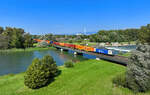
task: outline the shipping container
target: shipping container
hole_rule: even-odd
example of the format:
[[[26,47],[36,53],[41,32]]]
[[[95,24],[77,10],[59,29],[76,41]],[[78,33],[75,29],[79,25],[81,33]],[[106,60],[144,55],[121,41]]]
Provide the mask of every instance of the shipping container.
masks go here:
[[[50,44],[53,44],[53,41],[50,41]]]
[[[75,45],[73,44],[69,44],[69,47],[74,49],[75,47]]]
[[[98,53],[107,54],[112,55],[112,51],[111,50],[103,49],[99,49],[95,48],[95,52]]]
[[[86,46],[79,45],[75,45],[75,48],[79,50],[84,50],[84,47]]]
[[[69,44],[65,43],[64,44],[65,47],[69,47]]]
[[[84,49],[85,51],[89,51],[94,52],[94,48],[92,47],[85,46]]]
[[[50,41],[48,40],[45,40],[49,45]]]
[[[64,43],[59,43],[60,46],[64,46]]]
[[[56,45],[59,45],[59,42],[52,42]]]
[[[78,46],[80,45],[75,45],[75,49],[78,49]]]
[[[78,48],[80,50],[84,50],[85,46],[79,45]]]
[[[39,39],[34,39],[35,41],[39,42],[43,41]]]

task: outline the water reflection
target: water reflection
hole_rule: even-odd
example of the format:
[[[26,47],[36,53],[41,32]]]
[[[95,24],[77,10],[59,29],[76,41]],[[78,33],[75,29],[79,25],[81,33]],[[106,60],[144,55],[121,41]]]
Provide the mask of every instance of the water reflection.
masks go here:
[[[15,73],[24,72],[31,63],[32,61],[35,57],[40,58],[41,58],[46,55],[49,54],[53,57],[56,62],[56,63],[58,66],[63,65],[65,61],[72,60],[73,62],[77,62],[85,60],[87,60],[87,58],[82,57],[84,56],[79,55],[75,55],[71,53],[66,52],[64,51],[62,52],[58,50],[46,50],[42,51],[38,51],[26,52],[22,52],[8,53],[4,53],[0,54],[0,75],[2,75],[10,73]]]

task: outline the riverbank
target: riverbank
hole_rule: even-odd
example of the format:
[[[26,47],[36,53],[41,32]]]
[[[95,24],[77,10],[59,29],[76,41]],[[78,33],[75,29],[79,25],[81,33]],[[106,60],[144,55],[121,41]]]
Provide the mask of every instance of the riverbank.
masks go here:
[[[130,52],[126,52],[128,53],[118,54],[119,56],[130,57],[132,53]]]
[[[30,51],[34,51],[38,50],[38,51],[42,50],[55,49],[54,47],[43,48],[35,47],[31,47],[33,48],[20,49],[14,48],[10,49],[0,50],[0,53],[7,52],[23,52]]]
[[[88,61],[83,61],[76,64],[74,68],[65,68],[62,66],[58,68],[61,70],[61,74],[57,77],[55,78],[54,82],[53,82],[46,87],[40,88],[42,89],[32,90],[24,86],[24,73],[22,73],[15,75],[10,75],[0,76],[0,95],[49,95],[47,94],[56,95],[134,95],[132,92],[127,89],[123,88],[115,87],[112,83],[112,78],[113,78],[117,75],[125,72],[125,67],[117,64],[113,64],[113,63],[101,60],[100,61],[94,60],[86,60]],[[146,93],[148,94],[137,94],[140,95],[149,95],[150,93]]]

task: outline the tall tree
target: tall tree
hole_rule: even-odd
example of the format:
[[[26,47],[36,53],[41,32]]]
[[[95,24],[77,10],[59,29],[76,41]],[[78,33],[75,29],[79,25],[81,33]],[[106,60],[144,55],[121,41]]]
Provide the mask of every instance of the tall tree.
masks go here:
[[[8,37],[6,36],[4,36],[0,34],[0,49],[7,49],[8,47]]]
[[[20,43],[19,38],[17,33],[18,32],[14,30],[12,37],[12,39],[10,45],[12,48],[20,48],[21,46],[21,41]]]
[[[25,48],[32,47],[33,45],[33,41],[32,36],[28,33],[27,32],[24,36],[24,44],[23,44]]]
[[[150,24],[146,25],[148,26],[142,26],[140,30],[139,31],[139,41],[144,44],[145,43],[146,43],[150,44]]]
[[[0,34],[2,34],[4,30],[3,27],[0,27]]]

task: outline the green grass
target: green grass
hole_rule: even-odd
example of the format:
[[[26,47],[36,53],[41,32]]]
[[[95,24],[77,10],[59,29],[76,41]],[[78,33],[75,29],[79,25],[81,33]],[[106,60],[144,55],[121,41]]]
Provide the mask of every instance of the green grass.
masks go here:
[[[16,48],[3,50],[0,50],[0,52],[20,52],[29,51],[42,50],[54,49],[54,47],[44,48],[33,47],[33,48],[20,49],[18,48],[19,49]]]
[[[58,68],[62,70],[62,73],[54,79],[56,80],[50,84],[46,87],[40,88],[42,89],[32,90],[24,86],[24,73],[19,74],[15,75],[11,75],[1,76],[0,79],[0,95],[134,95],[132,92],[125,88],[117,87],[115,87],[112,83],[112,78],[121,73],[125,72],[125,67],[115,64],[101,60],[102,61],[93,60],[89,60],[81,62],[80,62],[76,64],[74,68],[65,68],[62,66]],[[146,94],[145,94],[140,93],[135,95],[150,95],[150,93],[146,93]]]
[[[119,56],[130,57],[131,56],[131,52],[127,52],[129,53],[119,54]]]

